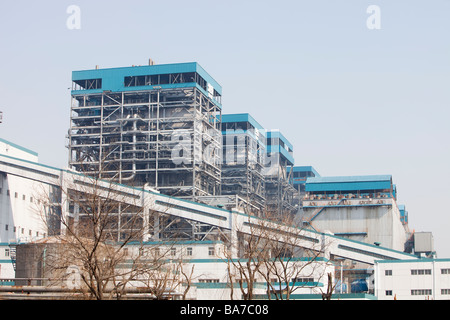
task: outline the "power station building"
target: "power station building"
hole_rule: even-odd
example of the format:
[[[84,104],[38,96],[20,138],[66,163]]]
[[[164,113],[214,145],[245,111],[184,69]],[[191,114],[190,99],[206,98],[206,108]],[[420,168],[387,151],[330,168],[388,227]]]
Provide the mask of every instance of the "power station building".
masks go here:
[[[125,184],[142,187],[146,185],[156,189],[165,194],[185,198],[194,199],[198,196],[220,195],[221,178],[221,87],[198,63],[182,63],[178,64],[138,66],[117,68],[74,71],[72,75],[73,83],[71,113],[71,125],[68,136],[69,158],[69,166],[78,171],[97,175],[102,178]]]
[[[63,226],[51,223],[52,231],[38,219],[37,212],[51,212],[62,217],[66,216],[78,221],[82,215],[80,208],[66,198],[72,188],[80,187],[91,188],[88,177],[100,178],[102,190],[114,187],[123,202],[114,213],[118,218],[111,231],[112,239],[119,241],[127,235],[126,220],[140,211],[143,221],[152,222],[141,241],[175,240],[185,244],[178,249],[195,248],[202,253],[193,260],[199,265],[195,295],[190,298],[205,299],[213,297],[226,299],[229,295],[227,284],[230,280],[226,265],[210,252],[224,249],[224,243],[237,243],[262,221],[266,214],[291,214],[301,223],[285,232],[283,223],[273,221],[264,227],[273,237],[287,236],[300,239],[299,249],[318,252],[325,270],[333,272],[335,283],[341,270],[340,291],[346,283],[348,293],[354,281],[365,280],[380,299],[390,299],[395,291],[389,282],[387,268],[399,268],[401,261],[416,263],[423,259],[436,260],[431,236],[409,232],[407,208],[397,203],[397,191],[391,175],[323,177],[311,166],[296,166],[293,154],[293,144],[278,130],[267,130],[248,113],[224,114],[222,110],[222,87],[196,62],[184,63],[73,71],[72,78],[70,128],[68,133],[69,169],[65,170],[39,164],[37,153],[0,138],[0,280],[0,284],[11,284],[16,275],[16,250],[20,244],[43,241],[50,235],[63,231]],[[302,293],[316,294],[318,287],[327,290],[325,275],[316,273],[309,278],[314,285],[302,289]],[[241,259],[246,249],[244,245],[233,253],[233,259]],[[443,294],[435,297],[445,299],[449,286],[440,288]],[[448,261],[440,261],[442,270],[449,270]],[[47,196],[48,203],[40,202],[38,194]],[[266,289],[261,280],[259,293],[263,295]],[[365,270],[357,275],[356,263]]]

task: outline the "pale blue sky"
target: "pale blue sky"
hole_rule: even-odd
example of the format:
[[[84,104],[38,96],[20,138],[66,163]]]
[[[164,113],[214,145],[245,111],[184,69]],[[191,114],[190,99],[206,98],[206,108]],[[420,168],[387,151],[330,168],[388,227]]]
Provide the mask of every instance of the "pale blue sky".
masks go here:
[[[149,57],[157,63],[198,62],[223,86],[223,113],[249,113],[267,129],[279,129],[294,145],[296,165],[313,165],[323,176],[381,174],[392,174],[398,189],[400,203],[408,209],[411,229],[433,232],[438,257],[450,257],[450,210],[446,202],[450,200],[450,0],[414,1],[345,0],[271,1],[72,1],[3,1],[0,5],[0,106],[5,121],[0,126],[0,136],[38,152],[42,163],[60,167],[66,167],[65,135],[69,126],[71,71],[99,67],[115,67],[147,64]],[[68,5],[78,5],[81,10],[81,30],[69,30],[66,26]],[[378,5],[381,10],[381,30],[369,30],[366,26],[368,5]]]

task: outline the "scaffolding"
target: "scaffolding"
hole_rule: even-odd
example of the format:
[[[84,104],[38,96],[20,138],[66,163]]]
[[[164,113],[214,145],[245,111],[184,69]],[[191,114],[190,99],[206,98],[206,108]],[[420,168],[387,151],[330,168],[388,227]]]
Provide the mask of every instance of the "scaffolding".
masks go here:
[[[95,92],[91,93],[89,89],[96,89],[102,82],[87,81],[75,83],[87,92],[77,91],[72,92],[71,125],[68,136],[69,166],[75,170],[120,183],[139,187],[148,186],[154,188],[164,194],[195,200],[196,196],[220,195],[221,159],[220,155],[221,145],[220,125],[221,108],[195,86],[169,89],[153,86],[145,90],[114,92],[105,90],[99,93]],[[139,86],[139,77],[125,77],[125,87]]]

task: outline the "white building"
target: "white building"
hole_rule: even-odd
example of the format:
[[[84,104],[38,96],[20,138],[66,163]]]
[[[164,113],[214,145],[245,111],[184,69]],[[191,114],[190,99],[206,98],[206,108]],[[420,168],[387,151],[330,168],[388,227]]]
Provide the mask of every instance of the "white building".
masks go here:
[[[1,173],[0,176],[0,278],[13,278],[15,275],[15,244],[22,242],[26,242],[46,236],[46,229],[36,210],[38,185],[42,185],[34,180],[18,176]],[[0,153],[2,158],[17,159],[31,163],[38,163],[38,154],[35,152],[0,138]]]
[[[384,266],[380,259],[391,262],[395,260],[421,263],[427,261],[402,251],[400,246],[404,241],[406,231],[391,188],[389,192],[377,194],[377,198],[366,198],[364,194],[342,198],[327,193],[324,200],[319,193],[305,201],[310,206],[309,225],[319,230],[292,228],[287,229],[284,233],[302,240],[298,246],[311,249],[326,248],[323,259],[315,262],[321,265],[322,270],[317,269],[312,273],[305,270],[305,274],[302,278],[312,278],[311,285],[303,285],[295,292],[300,300],[301,295],[316,294],[326,290],[328,272],[334,273],[334,266],[329,263],[331,257],[338,257],[371,265]],[[46,227],[39,215],[39,194],[56,195],[56,187],[67,188],[65,180],[76,177],[83,184],[81,175],[39,164],[37,153],[0,139],[0,279],[10,279],[15,277],[15,249],[17,244],[37,241],[48,236]],[[125,196],[123,200],[132,205],[141,204],[144,212],[149,212],[150,208],[168,215],[197,222],[228,233],[232,241],[237,239],[237,227],[242,233],[251,232],[250,225],[258,226],[258,218],[245,215],[241,212],[197,203],[183,199],[161,195],[150,190],[133,188],[123,185],[117,186]],[[231,294],[230,273],[227,262],[220,254],[223,244],[205,241],[184,243],[180,249],[192,252],[188,264],[195,264],[191,299],[229,299]],[[346,213],[372,221],[361,229],[361,225],[350,223],[345,226],[353,228],[331,230],[334,234],[325,230],[330,230],[328,223],[331,218],[339,220],[338,214]],[[391,287],[384,286],[383,271],[376,267],[375,273],[376,295],[381,299],[390,298],[382,293],[391,290],[399,298],[403,295],[395,288],[401,288],[402,283],[393,283]],[[450,285],[438,287],[436,280],[431,288],[432,297],[437,299],[441,289],[444,297]],[[257,279],[257,294],[266,294],[267,284],[261,279]],[[410,291],[414,290],[430,290],[428,286],[409,288],[410,292],[421,293],[429,293],[429,291]],[[238,284],[233,281],[233,295],[239,298],[241,294]],[[60,206],[63,214],[70,214],[70,206]],[[281,226],[274,222],[267,230],[280,230]],[[54,202],[63,204],[64,199],[55,199]],[[4,280],[0,285],[10,284],[11,281]],[[376,246],[372,243],[377,240],[382,243]],[[378,215],[378,211],[384,211],[383,215]],[[307,263],[299,259],[298,264]],[[437,270],[432,273],[437,277]],[[377,232],[384,229],[385,233]],[[362,211],[365,215],[359,216]]]
[[[376,261],[374,268],[375,279],[374,283],[375,287],[375,294],[379,300],[423,300],[427,299],[440,300],[450,300],[450,259],[428,259],[424,258],[417,260],[388,260]]]
[[[246,260],[234,258],[230,260],[225,253],[227,249],[225,244],[220,241],[188,241],[165,247],[164,245],[156,247],[162,254],[164,251],[167,258],[173,257],[174,261],[178,258],[182,258],[185,262],[183,266],[183,270],[188,273],[192,270],[191,287],[186,298],[198,300],[227,300],[231,299],[238,300],[242,300],[242,294],[239,283],[240,277],[240,271],[236,267],[239,259],[245,266]],[[297,294],[319,294],[327,291],[327,274],[330,273],[334,275],[335,267],[333,263],[323,258],[318,258],[314,261],[307,258],[293,258],[288,262],[284,263],[289,267],[286,269],[294,268],[301,271],[297,274],[297,279],[289,279],[289,284],[296,287],[293,293]],[[268,286],[262,275],[258,274],[254,283],[255,290],[253,294],[263,296],[267,295]],[[274,283],[277,282],[273,279],[273,287],[284,287],[286,283]],[[147,243],[150,247],[153,243]],[[177,289],[180,292],[182,288]],[[243,287],[246,288],[245,282]],[[130,255],[134,254],[130,251]]]

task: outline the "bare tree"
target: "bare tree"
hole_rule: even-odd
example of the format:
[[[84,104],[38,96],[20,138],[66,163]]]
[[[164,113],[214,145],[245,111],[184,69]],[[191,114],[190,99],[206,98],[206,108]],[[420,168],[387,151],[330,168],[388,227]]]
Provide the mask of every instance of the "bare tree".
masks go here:
[[[269,299],[273,294],[277,300],[290,299],[291,294],[303,287],[307,286],[310,287],[315,285],[314,277],[322,276],[326,269],[322,267],[324,262],[321,258],[324,250],[323,245],[318,246],[313,244],[316,239],[308,237],[304,235],[305,231],[302,226],[296,221],[295,216],[289,213],[266,216],[266,220],[276,222],[276,231],[273,226],[265,227],[267,243],[265,249],[268,254],[262,256],[264,268],[259,268],[260,272],[267,284]],[[309,241],[309,245],[306,250],[304,241]],[[263,223],[267,226],[267,221]]]
[[[233,289],[233,281],[237,281],[244,299],[253,299],[255,295],[255,287],[257,282],[265,282],[269,299],[273,296],[277,299],[290,299],[291,294],[300,288],[306,286],[310,287],[315,285],[314,277],[322,277],[326,271],[322,257],[324,249],[318,240],[304,235],[304,228],[296,223],[294,216],[290,214],[270,216],[266,214],[264,218],[248,216],[245,233],[242,226],[239,240],[237,244],[240,248],[239,257],[228,257],[230,280]],[[309,245],[304,245],[305,240]],[[313,245],[318,241],[319,245]]]
[[[324,293],[322,290],[322,300],[331,300],[331,298],[337,284],[337,282],[336,281],[333,285],[333,276],[331,272],[330,271],[327,275],[328,282],[327,289]]]
[[[226,251],[226,257],[228,265],[229,280],[231,288],[231,292],[233,292],[233,283],[237,282],[241,293],[244,300],[250,300],[254,299],[255,293],[255,286],[260,277],[260,269],[263,264],[262,256],[266,254],[265,249],[267,242],[260,229],[251,227],[249,228],[250,232],[243,232],[239,230],[240,226],[235,226],[237,230],[238,240],[234,245],[238,247]],[[250,218],[248,215],[248,225],[251,225]],[[238,257],[232,255],[236,252],[238,253]]]
[[[157,298],[162,298],[168,287],[177,287],[181,284],[174,283],[181,278],[173,278],[171,274],[180,272],[181,264],[171,262],[167,255],[176,242],[156,241],[150,243],[146,241],[152,237],[152,231],[156,229],[154,225],[162,213],[151,209],[150,205],[142,202],[145,198],[141,196],[143,190],[135,188],[127,188],[109,181],[77,173],[67,173],[57,186],[52,186],[50,192],[41,193],[38,209],[48,226],[49,232],[59,243],[61,249],[53,252],[53,257],[47,256],[47,269],[52,269],[52,273],[62,275],[70,268],[79,270],[80,290],[85,293],[85,297],[92,299],[120,299],[133,287],[145,280],[146,284],[146,292],[150,292]]]

